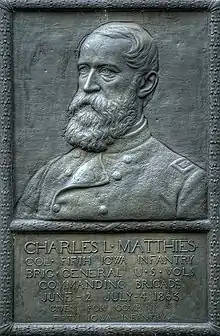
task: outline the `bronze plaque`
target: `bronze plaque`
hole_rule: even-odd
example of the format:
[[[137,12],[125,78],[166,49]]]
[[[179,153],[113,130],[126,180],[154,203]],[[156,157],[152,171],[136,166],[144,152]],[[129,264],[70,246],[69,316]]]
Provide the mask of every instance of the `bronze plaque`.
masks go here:
[[[52,336],[69,335],[88,336],[107,335],[208,336],[220,334],[220,288],[219,283],[220,245],[220,182],[219,100],[220,90],[220,1],[198,0],[125,0],[121,1],[113,0],[0,0],[0,121],[0,225],[1,229],[0,242],[0,335],[21,336]]]
[[[14,316],[16,322],[70,322],[74,323],[87,322],[127,322],[167,322],[171,321],[180,322],[207,322],[207,239],[206,234],[153,234],[149,233],[99,234],[70,234],[19,234],[15,236],[15,256],[14,291],[15,307]]]

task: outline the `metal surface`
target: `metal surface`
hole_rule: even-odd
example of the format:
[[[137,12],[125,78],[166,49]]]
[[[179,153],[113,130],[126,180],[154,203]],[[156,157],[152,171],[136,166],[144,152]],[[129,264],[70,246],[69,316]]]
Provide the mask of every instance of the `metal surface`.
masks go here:
[[[207,264],[207,247],[206,234],[130,234],[99,234],[24,234],[15,235],[14,249],[15,253],[15,277],[14,290],[15,310],[14,314],[15,322],[70,322],[75,323],[90,322],[137,322],[194,322],[207,322],[207,270],[203,266]]]
[[[1,237],[0,335],[84,335],[220,335],[219,264],[219,55],[220,18],[219,1],[107,1],[46,1],[1,0],[0,5],[1,42],[0,47],[1,163],[0,167]],[[80,275],[89,288],[75,288],[66,293],[61,286],[71,271],[73,275]],[[175,277],[179,295],[171,287],[167,290],[149,287],[172,285]],[[145,238],[154,242],[149,251],[145,249]],[[48,300],[57,300],[55,313]],[[78,263],[86,256],[90,267]],[[167,244],[173,241],[176,247],[171,253]],[[159,84],[156,51],[157,45],[159,53]],[[149,52],[143,69],[144,52],[147,47]],[[104,280],[113,290],[94,287],[103,286]],[[82,93],[87,95],[76,103],[77,95]],[[114,288],[123,284],[118,278],[126,282],[125,288]],[[148,288],[141,295],[138,286]],[[91,307],[83,295],[91,298]],[[117,309],[128,309],[125,315]],[[62,265],[69,260],[75,265],[69,265]],[[136,46],[136,61],[128,58],[135,55]],[[34,250],[38,243],[43,244],[39,249]],[[145,29],[152,35],[155,46]],[[174,268],[167,263],[177,262]],[[120,305],[128,296],[125,306]],[[122,263],[112,266],[108,262]],[[78,303],[76,295],[82,297]]]
[[[114,21],[100,26],[82,38],[77,49],[77,88],[68,110],[70,118],[64,133],[64,138],[72,148],[69,152],[54,158],[36,172],[28,184],[17,206],[16,218],[35,218],[49,220],[101,220],[186,219],[207,218],[207,195],[206,172],[184,156],[178,154],[156,139],[148,125],[149,105],[159,82],[159,55],[157,45],[146,29],[147,23],[143,27],[133,22]],[[23,71],[26,77],[35,76],[20,82],[18,92],[23,88],[25,102],[36,81],[40,82],[43,78],[34,71],[38,66],[45,65],[42,56],[52,58],[54,51],[52,44],[59,31],[53,32],[46,43],[43,33],[37,32],[38,21],[32,33],[38,39],[33,51],[29,56],[28,65]],[[193,69],[191,64],[188,66],[193,75],[200,78],[199,89],[205,91],[206,54],[200,64],[204,64],[203,72],[199,73]],[[203,51],[206,44],[205,35],[204,16],[198,16],[203,30],[196,48]],[[185,15],[174,15],[185,31],[186,21],[193,21],[193,15],[189,18]],[[59,60],[60,73],[66,71],[64,65],[73,62],[71,57]],[[202,142],[207,128],[203,119],[200,126],[202,133],[198,142]],[[180,106],[182,100],[180,96],[178,106],[182,114],[177,123],[180,124],[184,117],[185,106]],[[183,135],[184,141],[182,151],[189,151],[186,141],[189,131]],[[15,38],[15,49],[17,39],[21,39],[17,31]],[[205,109],[205,100],[198,103]],[[28,16],[29,22],[36,19],[32,16]],[[173,99],[173,92],[166,99]],[[70,44],[69,54],[74,52]],[[192,52],[192,48],[188,45],[188,52]],[[46,56],[51,47],[53,52]],[[199,113],[195,110],[188,115]],[[47,22],[47,15],[42,18]],[[19,47],[19,54],[24,51]],[[48,95],[46,86],[44,94]],[[168,18],[164,15],[165,24]],[[34,152],[36,145],[32,143]],[[15,66],[16,75],[19,72]],[[137,20],[141,19],[137,13]],[[52,130],[48,133],[53,136]],[[157,22],[156,15],[153,20]],[[28,108],[32,110],[30,103]]]

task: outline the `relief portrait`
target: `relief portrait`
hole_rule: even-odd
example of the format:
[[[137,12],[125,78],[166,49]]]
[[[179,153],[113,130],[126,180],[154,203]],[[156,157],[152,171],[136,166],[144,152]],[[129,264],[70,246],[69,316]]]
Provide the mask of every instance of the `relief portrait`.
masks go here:
[[[205,170],[188,158],[177,153],[152,135],[148,125],[147,115],[143,110],[147,111],[148,103],[152,100],[159,81],[159,51],[153,38],[146,29],[133,22],[109,22],[98,27],[82,39],[78,48],[78,72],[77,89],[68,107],[70,117],[64,133],[64,139],[71,147],[70,151],[54,158],[41,167],[29,181],[16,207],[16,218],[28,219],[61,220],[152,220],[197,219],[207,217],[207,183]]]

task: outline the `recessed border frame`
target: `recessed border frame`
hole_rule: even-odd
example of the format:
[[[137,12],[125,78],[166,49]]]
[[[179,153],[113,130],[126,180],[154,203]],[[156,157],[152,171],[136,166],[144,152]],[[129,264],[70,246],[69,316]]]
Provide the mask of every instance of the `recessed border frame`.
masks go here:
[[[203,336],[220,335],[220,284],[218,266],[220,262],[220,162],[220,139],[219,135],[220,127],[220,1],[196,0],[96,0],[0,0],[0,120],[1,124],[0,131],[0,234],[0,335],[25,336],[51,336],[66,335],[89,336],[120,335],[149,336],[193,335]],[[207,12],[209,17],[209,140],[209,219],[202,221],[177,221],[166,223],[161,221],[154,225],[154,231],[171,232],[206,232],[208,236],[208,263],[207,267],[208,277],[208,321],[204,323],[149,323],[145,324],[129,323],[90,324],[40,323],[13,323],[13,232],[46,231],[63,231],[98,232],[131,231],[147,232],[152,228],[151,223],[141,222],[137,223],[121,222],[105,225],[98,223],[67,223],[63,226],[59,222],[49,226],[47,222],[42,222],[39,228],[36,222],[14,221],[12,226],[10,226],[13,214],[13,64],[12,50],[13,32],[13,16],[16,11],[75,11],[84,10],[91,11],[98,10],[102,11],[111,10],[135,10],[166,11],[200,11]]]

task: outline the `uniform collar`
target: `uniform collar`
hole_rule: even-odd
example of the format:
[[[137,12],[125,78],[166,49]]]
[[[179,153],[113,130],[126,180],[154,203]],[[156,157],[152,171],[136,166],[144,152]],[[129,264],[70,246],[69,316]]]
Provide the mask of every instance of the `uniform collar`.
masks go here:
[[[105,153],[114,153],[126,151],[136,147],[140,145],[150,138],[151,135],[149,130],[147,121],[144,115],[132,129],[131,132],[130,132],[126,134],[122,137],[116,140],[113,144],[109,146]]]

